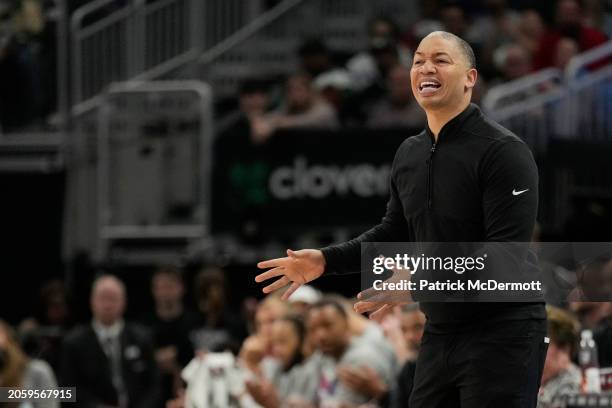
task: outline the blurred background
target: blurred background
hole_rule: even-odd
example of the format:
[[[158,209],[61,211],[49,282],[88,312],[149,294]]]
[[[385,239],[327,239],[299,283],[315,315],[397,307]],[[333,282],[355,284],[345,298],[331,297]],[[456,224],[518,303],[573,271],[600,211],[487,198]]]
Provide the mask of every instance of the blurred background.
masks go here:
[[[210,325],[209,313],[227,313],[238,327],[224,326],[238,346],[255,328],[253,319],[262,295],[254,280],[257,260],[283,255],[286,248],[318,247],[346,240],[378,222],[385,211],[389,170],[395,149],[405,138],[421,132],[426,118],[412,96],[409,72],[414,51],[422,37],[435,30],[447,30],[467,40],[475,50],[479,75],[472,102],[529,143],[540,170],[540,207],[534,241],[611,241],[612,221],[612,3],[608,0],[456,0],[0,0],[0,167],[3,282],[0,286],[0,317],[12,327],[28,355],[47,360],[55,369],[61,341],[71,328],[91,320],[91,285],[101,273],[118,277],[126,289],[125,319],[153,327],[160,300],[155,295],[155,275],[179,284],[178,297],[197,322],[187,324],[188,355],[198,348],[192,330]],[[358,279],[331,277],[315,282],[317,291],[350,297],[359,291]],[[608,318],[609,304],[575,305],[572,316],[591,329]],[[549,266],[569,273],[575,265]],[[561,298],[556,306],[566,309],[571,307]]]

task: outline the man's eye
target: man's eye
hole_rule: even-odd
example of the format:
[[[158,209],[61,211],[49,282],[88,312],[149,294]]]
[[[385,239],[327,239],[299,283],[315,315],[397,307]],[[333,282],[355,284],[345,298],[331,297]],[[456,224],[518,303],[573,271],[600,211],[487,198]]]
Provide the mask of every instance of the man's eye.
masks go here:
[[[440,63],[448,63],[448,61],[443,59],[438,59],[437,62]]]
[[[419,65],[424,61],[419,60],[418,61],[414,61],[414,65]]]

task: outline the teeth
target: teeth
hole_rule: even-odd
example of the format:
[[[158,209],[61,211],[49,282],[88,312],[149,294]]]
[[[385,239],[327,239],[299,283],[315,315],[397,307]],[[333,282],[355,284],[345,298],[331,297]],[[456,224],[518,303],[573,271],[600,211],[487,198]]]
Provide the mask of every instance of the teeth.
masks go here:
[[[439,85],[438,83],[430,81],[424,81],[426,82],[422,82],[420,88],[422,89],[426,86],[434,86],[434,87]]]

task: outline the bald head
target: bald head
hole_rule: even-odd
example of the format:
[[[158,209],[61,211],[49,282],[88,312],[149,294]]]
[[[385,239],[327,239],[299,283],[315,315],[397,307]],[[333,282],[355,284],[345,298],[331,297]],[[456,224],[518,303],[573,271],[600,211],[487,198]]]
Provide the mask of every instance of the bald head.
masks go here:
[[[474,52],[472,48],[466,41],[454,34],[444,31],[434,31],[426,36],[423,40],[433,37],[439,37],[453,42],[457,45],[458,49],[464,58],[468,68],[476,68],[476,60]]]
[[[109,275],[105,275],[95,280],[92,287],[91,302],[92,315],[96,320],[105,325],[111,325],[118,321],[122,318],[125,307],[126,296],[124,284],[116,277]]]

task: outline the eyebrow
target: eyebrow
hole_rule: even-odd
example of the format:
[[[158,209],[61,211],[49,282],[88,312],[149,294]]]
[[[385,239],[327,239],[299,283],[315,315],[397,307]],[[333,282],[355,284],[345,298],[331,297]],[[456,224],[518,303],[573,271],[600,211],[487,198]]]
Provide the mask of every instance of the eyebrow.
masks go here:
[[[433,56],[437,56],[444,55],[449,57],[450,59],[450,54],[449,54],[445,52],[437,52],[433,53]],[[417,51],[416,50],[415,55],[424,55],[424,53]]]

